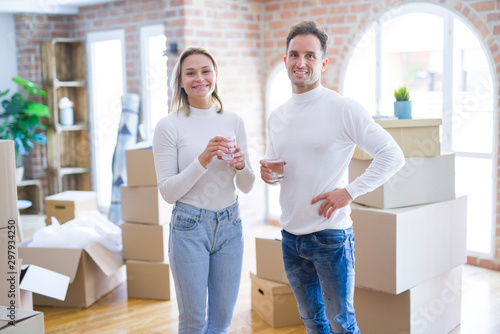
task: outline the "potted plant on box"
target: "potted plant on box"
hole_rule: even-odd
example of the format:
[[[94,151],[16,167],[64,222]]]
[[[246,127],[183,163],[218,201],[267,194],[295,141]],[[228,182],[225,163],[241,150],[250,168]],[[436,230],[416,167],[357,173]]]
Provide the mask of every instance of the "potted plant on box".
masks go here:
[[[41,122],[42,117],[50,117],[49,109],[46,105],[30,100],[26,100],[21,93],[17,92],[10,97],[1,101],[0,118],[0,139],[14,140],[16,159],[16,167],[19,168],[17,177],[18,181],[22,180],[22,174],[24,169],[22,166],[21,156],[27,155],[32,151],[35,144],[44,145],[47,140],[46,134],[44,133],[45,127]],[[33,95],[45,97],[47,96],[46,92],[37,88],[35,83],[29,81],[18,77],[13,77],[13,81],[23,87],[24,91]],[[0,99],[9,94],[9,89],[0,93]]]
[[[399,119],[412,119],[412,103],[410,100],[410,91],[406,85],[394,90],[394,96],[396,100],[394,103],[394,115]]]

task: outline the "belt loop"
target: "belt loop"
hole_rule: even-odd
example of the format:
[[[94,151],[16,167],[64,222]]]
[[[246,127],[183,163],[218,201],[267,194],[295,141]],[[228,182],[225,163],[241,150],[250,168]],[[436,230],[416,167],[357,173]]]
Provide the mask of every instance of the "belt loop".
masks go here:
[[[225,209],[227,210],[229,221],[232,221],[232,212],[230,208]]]

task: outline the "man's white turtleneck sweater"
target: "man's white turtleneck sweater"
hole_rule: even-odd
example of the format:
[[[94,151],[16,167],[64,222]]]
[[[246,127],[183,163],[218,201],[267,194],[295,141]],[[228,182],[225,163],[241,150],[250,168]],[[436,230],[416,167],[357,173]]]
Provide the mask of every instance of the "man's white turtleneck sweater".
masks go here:
[[[236,186],[244,193],[249,192],[253,186],[255,178],[248,157],[246,132],[243,121],[240,116],[231,112],[217,113],[217,108],[213,106],[209,109],[197,109],[190,106],[190,116],[186,117],[182,112],[168,115],[159,121],[156,127],[153,140],[153,151],[159,190],[164,200],[171,204],[177,201],[212,211],[218,211],[233,204],[236,200],[234,176],[236,175]],[[206,148],[209,141],[217,135],[226,136],[235,135],[237,143],[245,154],[245,166],[241,171],[233,167],[227,167],[225,161],[220,160],[215,157],[205,170],[197,158]]]
[[[376,188],[384,183],[405,164],[402,151],[392,137],[370,117],[366,110],[358,103],[324,87],[320,86],[303,94],[295,94],[284,104],[272,112],[268,122],[268,143],[266,157],[282,158],[286,162],[284,179],[281,183],[280,200],[282,211],[280,222],[286,231],[298,235],[307,234],[326,229],[346,229],[352,225],[350,205],[336,210],[330,219],[319,215],[319,208],[323,201],[311,205],[311,200],[321,194],[340,188],[345,188],[353,199]],[[375,158],[365,173],[348,185],[342,184],[356,145]]]

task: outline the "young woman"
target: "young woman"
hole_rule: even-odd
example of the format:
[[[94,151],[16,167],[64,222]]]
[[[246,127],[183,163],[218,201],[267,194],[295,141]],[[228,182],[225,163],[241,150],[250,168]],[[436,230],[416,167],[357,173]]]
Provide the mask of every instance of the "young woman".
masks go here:
[[[243,251],[243,235],[235,185],[246,194],[253,186],[255,177],[247,157],[247,140],[243,120],[235,113],[225,112],[217,90],[218,67],[214,57],[207,51],[201,48],[189,48],[182,53],[173,71],[172,82],[173,97],[170,114],[159,122],[154,132],[153,149],[159,190],[166,202],[175,203],[170,224],[169,259],[174,280],[179,311],[179,333],[227,333],[230,325],[240,283]],[[227,138],[232,136],[236,139],[235,147]]]

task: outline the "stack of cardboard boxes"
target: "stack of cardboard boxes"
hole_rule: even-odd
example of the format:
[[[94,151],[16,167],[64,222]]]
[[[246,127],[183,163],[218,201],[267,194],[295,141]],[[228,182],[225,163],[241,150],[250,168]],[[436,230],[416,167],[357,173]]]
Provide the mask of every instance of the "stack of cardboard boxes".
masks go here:
[[[455,196],[455,158],[453,154],[441,154],[439,135],[440,119],[400,120],[378,121],[395,139],[405,153],[406,165],[385,184],[372,192],[356,198],[351,206],[356,242],[356,276],[355,307],[360,330],[372,334],[386,334],[415,333],[438,334],[448,333],[460,323],[461,311],[461,267],[466,261],[466,196]],[[281,236],[276,234],[275,238],[256,238],[257,275],[252,275],[252,309],[274,328],[302,323],[296,309],[296,303],[288,283],[282,261]],[[371,163],[371,157],[357,148],[348,169],[350,182],[361,175]]]
[[[17,195],[15,171],[15,163],[14,142],[9,140],[0,140],[0,189],[0,333],[21,334],[27,333],[44,334],[44,321],[42,312],[33,311],[32,292],[44,294],[64,300],[69,281],[67,277],[34,265],[28,266],[21,266],[22,259],[19,255],[18,241],[22,233],[19,222],[19,214],[17,206]]]
[[[170,279],[167,253],[169,229],[168,228],[171,214],[172,206],[165,202],[161,196],[157,187],[156,175],[152,150],[149,146],[144,148],[137,148],[126,151],[127,185],[121,187],[122,225],[123,257],[126,261],[127,273],[127,289],[129,298],[141,298],[165,300],[170,300]]]
[[[297,309],[297,303],[286,276],[282,256],[281,237],[277,230],[275,235],[268,235],[262,238],[256,237],[256,275],[251,273],[251,309],[273,328],[277,328],[303,324]]]
[[[406,165],[386,183],[372,192],[356,198],[351,206],[356,242],[356,278],[355,307],[360,330],[376,334],[416,333],[437,334],[448,333],[460,323],[461,311],[461,267],[466,261],[466,229],[467,205],[466,196],[455,196],[455,158],[453,154],[441,154],[439,138],[440,119],[385,120],[377,122],[393,136],[405,155]],[[350,182],[363,173],[371,162],[371,157],[357,148],[349,167],[349,178]]]

